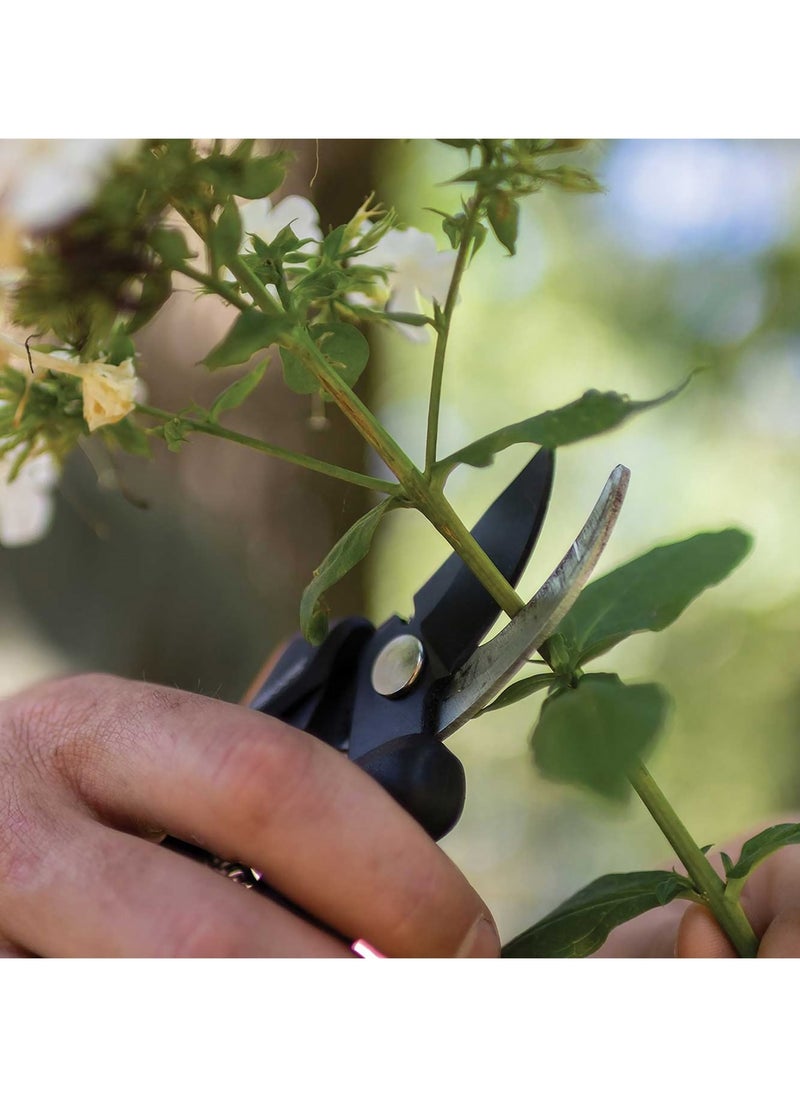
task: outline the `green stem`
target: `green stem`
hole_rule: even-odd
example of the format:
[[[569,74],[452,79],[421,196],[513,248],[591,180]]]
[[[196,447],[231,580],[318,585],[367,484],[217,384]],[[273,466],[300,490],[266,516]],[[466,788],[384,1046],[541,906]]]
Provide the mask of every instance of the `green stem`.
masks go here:
[[[279,458],[387,494],[404,493],[456,551],[503,610],[512,618],[525,604],[463,524],[441,490],[430,482],[436,458],[443,369],[451,320],[483,196],[477,191],[468,213],[448,293],[438,328],[427,424],[425,471],[424,475],[341,377],[304,327],[298,325],[285,345],[303,361],[323,388],[397,477],[398,485],[351,472],[211,424],[189,421],[194,429],[241,443]],[[741,956],[755,956],[759,944],[737,899],[726,888],[643,764],[638,762],[629,774],[631,784],[675,851],[700,894]],[[229,268],[259,309],[271,315],[284,311],[240,257],[230,261]],[[249,307],[229,285],[184,265],[182,271],[220,294],[242,310]],[[140,405],[139,410],[164,420],[181,417]],[[547,643],[539,651],[549,664]]]
[[[192,429],[211,436],[225,439],[288,462],[345,482],[389,495],[396,495],[402,492],[398,484],[361,474],[315,458],[278,447],[256,438],[227,429],[217,424],[184,417],[180,415],[142,404],[136,404],[137,411],[162,421],[180,421],[191,425]]]
[[[241,311],[248,311],[251,306],[247,301],[243,300],[234,287],[233,284],[214,277],[184,262],[173,264],[173,269],[207,288],[233,305]]]
[[[242,258],[240,256],[229,261],[228,267],[238,281],[252,297],[259,310],[271,316],[281,314],[284,310]]]
[[[511,618],[525,606],[525,602],[505,578],[474,538],[441,491],[435,491],[424,480],[418,496],[412,498],[416,506],[446,540],[466,564],[506,614]]]
[[[425,462],[425,475],[429,478],[435,465],[438,441],[439,421],[444,365],[446,352],[453,312],[457,302],[460,285],[467,262],[469,250],[473,242],[474,231],[478,221],[483,198],[482,192],[478,191],[469,205],[469,211],[464,225],[460,243],[444,307],[439,323],[433,364],[427,423]]]
[[[322,387],[364,438],[396,476],[404,488],[416,498],[424,483],[421,473],[401,447],[354,392],[342,379],[305,329],[297,329],[291,341],[291,349],[311,371]]]
[[[628,775],[633,787],[667,839],[684,866],[698,891],[702,896],[741,957],[755,957],[758,949],[758,941],[738,901],[725,893],[725,886],[682,822],[645,766],[639,761]]]

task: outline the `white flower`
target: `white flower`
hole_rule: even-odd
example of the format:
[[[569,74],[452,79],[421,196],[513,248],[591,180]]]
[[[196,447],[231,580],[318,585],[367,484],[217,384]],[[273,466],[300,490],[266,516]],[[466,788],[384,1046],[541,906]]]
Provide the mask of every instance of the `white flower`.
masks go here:
[[[457,255],[452,251],[438,251],[434,237],[410,226],[404,230],[392,229],[383,236],[371,251],[357,259],[358,264],[388,268],[388,281],[383,288],[384,296],[388,295],[387,312],[421,313],[420,297],[443,304],[446,298]],[[396,328],[414,342],[427,342],[429,337],[426,328],[396,323]],[[382,287],[377,287],[379,295]]]
[[[19,447],[0,457],[0,544],[6,547],[21,546],[41,539],[49,529],[53,512],[52,490],[59,477],[59,471],[57,463],[50,453],[43,453],[26,459],[13,483],[7,480],[19,451]]]
[[[322,238],[318,213],[314,206],[308,199],[298,195],[289,195],[281,200],[273,207],[269,198],[257,199],[249,202],[242,207],[241,214],[243,228],[246,235],[255,235],[270,244],[284,227],[290,225],[298,239],[311,239],[319,242]],[[314,243],[308,243],[299,250],[306,254],[313,254],[317,248]],[[253,251],[251,243],[247,239],[244,250]]]
[[[0,219],[10,221],[23,231],[39,231],[52,228],[74,215],[91,202],[114,161],[138,143],[130,140],[110,139],[52,139],[48,140],[0,139]]]

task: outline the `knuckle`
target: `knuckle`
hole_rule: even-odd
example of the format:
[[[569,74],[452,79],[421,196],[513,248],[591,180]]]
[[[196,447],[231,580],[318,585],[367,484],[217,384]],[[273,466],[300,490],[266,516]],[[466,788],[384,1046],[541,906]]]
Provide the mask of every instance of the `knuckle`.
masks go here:
[[[252,948],[248,949],[246,942],[249,936],[236,921],[216,915],[206,915],[185,926],[177,926],[166,941],[160,953],[161,957],[180,958],[235,958],[246,957],[252,954]]]
[[[221,811],[234,811],[236,828],[239,833],[246,832],[249,837],[262,836],[278,820],[283,824],[300,810],[307,819],[318,797],[319,778],[316,772],[318,745],[310,736],[276,723],[255,728],[253,732],[236,735],[223,744],[220,755],[215,760],[212,785],[219,793]]]
[[[9,699],[4,705],[2,722],[4,745],[11,748],[15,757],[21,753],[42,760],[56,753],[65,742],[78,737],[91,725],[99,703],[102,675],[81,675],[74,677],[54,680],[35,687]]]

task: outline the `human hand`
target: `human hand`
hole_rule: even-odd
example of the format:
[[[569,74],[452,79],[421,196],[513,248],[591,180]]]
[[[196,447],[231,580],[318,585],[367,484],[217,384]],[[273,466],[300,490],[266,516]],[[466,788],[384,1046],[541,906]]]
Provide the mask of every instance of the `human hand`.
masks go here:
[[[595,958],[650,957],[707,958],[736,958],[735,951],[709,911],[698,905],[676,901],[668,906],[650,911],[614,930]],[[800,957],[800,846],[786,846],[770,856],[756,867],[745,883],[741,896],[742,906],[760,942],[758,958],[783,958]],[[722,847],[735,862],[745,840],[765,827],[761,827]],[[720,856],[711,855],[710,859],[719,873],[723,874]]]
[[[386,956],[497,956],[500,945],[488,910],[451,861],[375,781],[334,750],[309,735],[243,707],[176,690],[100,675],[87,675],[47,683],[0,702],[0,955],[139,957],[260,956],[348,957],[348,945],[267,899],[158,844],[166,833],[261,870],[275,889],[347,939],[364,938]]]

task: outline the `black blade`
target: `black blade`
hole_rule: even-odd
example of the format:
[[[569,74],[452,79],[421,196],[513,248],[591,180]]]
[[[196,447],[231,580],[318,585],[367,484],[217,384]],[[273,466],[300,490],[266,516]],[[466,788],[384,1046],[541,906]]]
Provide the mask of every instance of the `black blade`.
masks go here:
[[[454,553],[419,590],[414,599],[415,610],[413,624],[429,653],[434,655],[449,674],[458,669],[473,652],[500,612],[497,604],[459,557]],[[509,583],[514,586],[524,570],[539,534],[547,511],[554,473],[554,452],[542,448],[490,507],[472,530],[472,534]]]

